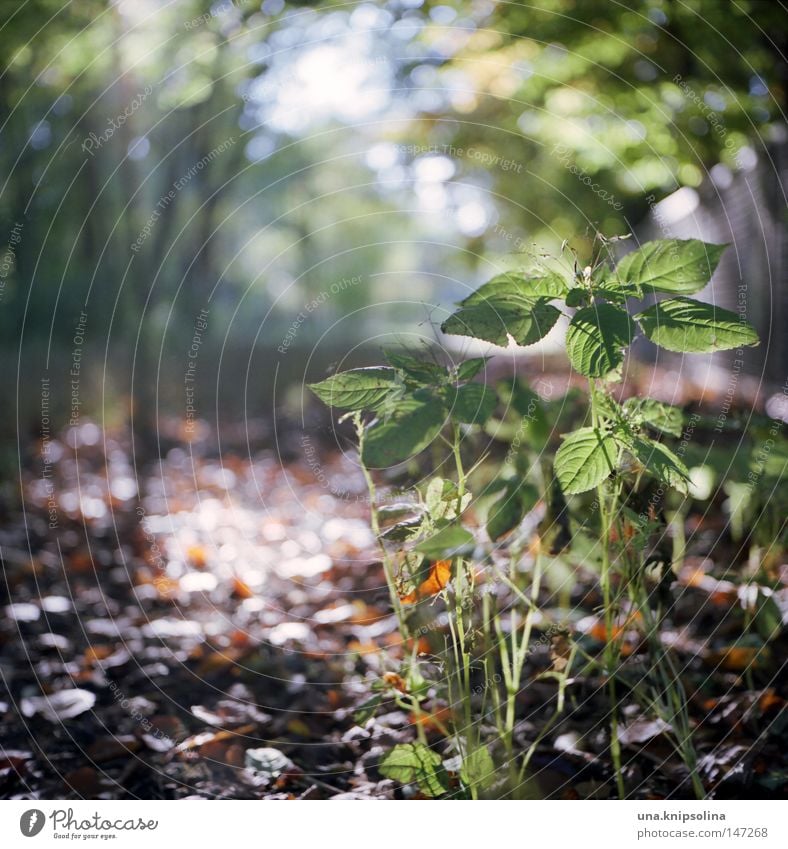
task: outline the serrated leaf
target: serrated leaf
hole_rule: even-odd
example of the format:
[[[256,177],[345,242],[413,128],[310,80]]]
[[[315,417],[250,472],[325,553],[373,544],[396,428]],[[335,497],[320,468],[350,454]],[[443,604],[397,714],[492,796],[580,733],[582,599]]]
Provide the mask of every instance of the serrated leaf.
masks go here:
[[[683,297],[663,301],[652,306],[635,317],[647,337],[657,345],[667,350],[682,353],[705,353],[759,344],[758,335],[752,326],[741,320],[738,315],[710,304]]]
[[[624,404],[625,409],[633,411],[644,423],[663,433],[677,437],[681,436],[684,423],[684,415],[681,409],[672,405],[649,398],[643,399],[634,397],[627,400]]]
[[[634,284],[622,284],[613,279],[607,279],[597,285],[591,287],[594,296],[616,303],[623,304],[629,297],[642,297],[643,292],[642,288]]]
[[[492,414],[497,404],[497,397],[495,392],[484,384],[467,384],[456,389],[450,387],[447,393],[447,404],[450,410],[451,417],[457,422],[471,424],[484,424]]]
[[[383,776],[404,784],[416,783],[423,794],[434,798],[448,792],[448,781],[439,755],[421,743],[409,743],[397,745],[385,755],[378,768]]]
[[[612,435],[603,433],[593,427],[584,427],[567,436],[557,452],[555,460],[555,470],[560,486],[565,494],[578,494],[594,488],[609,476],[614,469],[617,456],[617,445]]]
[[[478,374],[485,366],[490,357],[479,357],[470,359],[463,362],[457,367],[457,380],[464,381],[470,380]]]
[[[579,310],[571,320],[566,337],[567,353],[573,368],[585,376],[599,378],[606,376],[623,362],[623,350],[631,343],[636,331],[636,326],[625,311],[610,304],[602,303]]]
[[[460,773],[460,778],[464,785],[468,787],[474,786],[480,789],[486,789],[492,784],[495,778],[495,765],[489,751],[484,747],[478,747],[463,758]]]
[[[508,346],[510,335],[518,345],[527,346],[536,343],[545,337],[552,329],[560,316],[560,311],[544,299],[513,304],[505,301],[498,302],[486,300],[461,309],[447,319],[441,327],[444,333],[475,338],[503,347]]]
[[[412,397],[401,400],[385,419],[379,419],[368,427],[364,435],[361,458],[366,468],[385,468],[403,462],[426,448],[437,436],[445,422],[446,413],[439,400],[431,397]]]
[[[460,302],[461,306],[468,307],[486,302],[507,303],[517,306],[541,298],[563,298],[568,290],[568,286],[562,276],[554,272],[535,274],[526,274],[518,272],[505,272],[494,277]]]
[[[644,291],[653,291],[684,295],[693,294],[704,288],[711,278],[727,245],[708,244],[695,239],[685,240],[658,240],[646,243],[642,247],[626,256],[618,263],[615,273],[621,283],[629,283],[642,287]]]
[[[647,471],[665,485],[670,486],[686,494],[689,481],[689,471],[680,458],[662,443],[646,438],[636,438],[633,443],[631,449],[638,460],[645,467]]]
[[[384,350],[384,355],[386,359],[393,367],[402,371],[409,377],[417,381],[428,384],[439,383],[447,379],[447,373],[445,369],[435,363],[420,360],[410,355]]]
[[[439,560],[450,559],[470,550],[474,544],[474,537],[470,532],[458,525],[452,525],[442,529],[416,546],[415,550],[431,560]]]
[[[336,374],[319,383],[309,385],[309,389],[322,401],[330,407],[351,410],[374,410],[392,392],[401,388],[395,369],[382,367],[355,369]]]

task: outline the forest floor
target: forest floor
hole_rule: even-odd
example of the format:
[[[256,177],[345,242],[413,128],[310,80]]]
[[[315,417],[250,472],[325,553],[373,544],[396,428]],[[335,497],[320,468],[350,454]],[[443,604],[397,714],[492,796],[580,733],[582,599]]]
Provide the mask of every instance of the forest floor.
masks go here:
[[[64,440],[31,446],[23,508],[6,502],[0,522],[4,577],[0,600],[0,795],[6,798],[400,798],[416,792],[380,776],[379,759],[396,743],[414,739],[413,717],[384,697],[374,715],[359,715],[384,673],[394,669],[403,650],[368,520],[363,479],[349,456],[319,452],[283,465],[272,452],[226,454],[219,460],[176,447],[137,477],[128,444],[122,437],[101,441],[97,427],[85,424]],[[703,781],[712,797],[784,797],[788,779],[783,638],[762,650],[740,639],[744,626],[738,587],[717,575],[714,563],[698,548],[687,556],[669,631],[662,635],[679,666],[688,693]],[[614,796],[607,748],[603,686],[596,679],[572,679],[566,712],[538,747],[530,767],[529,794],[559,799]],[[627,786],[635,799],[690,796],[685,773],[657,721],[642,715],[633,702],[624,708],[622,733]],[[517,742],[526,749],[550,715],[556,685],[538,675],[550,666],[551,641],[537,630],[528,662],[529,681],[519,695]],[[591,645],[599,638],[598,592],[592,575],[577,575],[570,590],[575,632]],[[439,603],[416,648],[428,664],[442,637]],[[442,722],[422,718],[428,738],[440,749]],[[428,708],[444,719],[452,708],[436,699]],[[634,645],[623,662],[637,669],[639,654]],[[689,517],[713,530],[720,517]]]

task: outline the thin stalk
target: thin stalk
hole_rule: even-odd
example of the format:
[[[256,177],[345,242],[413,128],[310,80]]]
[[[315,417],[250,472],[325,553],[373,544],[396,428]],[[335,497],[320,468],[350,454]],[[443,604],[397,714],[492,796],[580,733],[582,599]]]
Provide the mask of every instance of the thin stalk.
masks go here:
[[[365,431],[360,412],[355,412],[353,417],[357,438],[359,454],[359,463],[366,482],[370,504],[370,525],[376,540],[380,541],[380,525],[377,506],[377,490],[373,477],[361,459],[364,445]],[[401,602],[396,587],[391,559],[384,545],[381,544],[381,557],[384,574],[392,606],[396,615],[400,633],[404,642],[408,638],[409,632]]]
[[[618,704],[614,668],[617,661],[616,643],[613,638],[613,628],[615,623],[614,606],[612,602],[610,548],[611,526],[611,516],[608,510],[605,483],[601,482],[596,489],[597,499],[600,516],[601,532],[600,539],[602,560],[600,578],[603,601],[605,632],[605,641],[603,654],[608,693],[610,704],[610,747],[618,794],[623,799],[626,795],[622,770],[621,749],[618,734]],[[599,429],[599,418],[596,388],[593,379],[589,379],[589,384],[592,424],[595,429]]]

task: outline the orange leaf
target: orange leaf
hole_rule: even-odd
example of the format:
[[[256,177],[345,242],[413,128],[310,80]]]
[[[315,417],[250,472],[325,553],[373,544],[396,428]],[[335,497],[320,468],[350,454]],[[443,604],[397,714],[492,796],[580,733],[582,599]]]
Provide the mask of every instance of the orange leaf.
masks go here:
[[[428,577],[420,584],[416,591],[410,593],[401,599],[402,604],[411,604],[420,599],[436,595],[445,588],[451,579],[451,560],[439,560],[432,564]]]
[[[406,683],[402,677],[396,673],[392,672],[386,672],[383,676],[384,682],[403,693],[407,692],[407,687]]]
[[[254,594],[253,590],[242,580],[236,576],[233,580],[233,587],[232,592],[235,597],[243,600],[251,598]]]

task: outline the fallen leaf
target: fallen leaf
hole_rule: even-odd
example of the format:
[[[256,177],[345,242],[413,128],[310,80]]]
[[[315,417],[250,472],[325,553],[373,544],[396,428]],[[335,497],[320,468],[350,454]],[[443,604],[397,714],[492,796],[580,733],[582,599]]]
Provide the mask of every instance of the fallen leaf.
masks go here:
[[[93,767],[83,766],[64,775],[64,781],[68,786],[72,790],[80,796],[85,797],[94,797],[103,791],[100,774]]]
[[[232,585],[232,594],[237,598],[244,600],[254,597],[254,592],[244,581],[237,577],[234,577]]]
[[[436,595],[440,592],[447,586],[451,579],[452,560],[438,560],[431,565],[430,571],[428,576],[419,586],[416,590],[401,598],[402,604],[412,604],[419,600]]]
[[[87,690],[76,688],[69,690],[63,690],[48,696],[32,697],[23,698],[20,703],[22,714],[28,718],[38,714],[52,722],[60,722],[64,720],[73,718],[89,710],[94,706],[96,699],[95,694]]]
[[[643,718],[638,718],[618,728],[618,738],[622,745],[630,745],[641,744],[653,739],[670,730],[671,726],[666,722],[660,718],[649,719]]]
[[[118,737],[112,737],[100,738],[89,745],[86,750],[86,755],[91,761],[99,763],[121,757],[127,756],[139,750],[141,746],[140,741],[134,737],[129,735]]]
[[[293,762],[283,753],[276,748],[264,747],[266,748],[250,749],[245,752],[245,766],[262,777],[275,778],[294,767]]]

